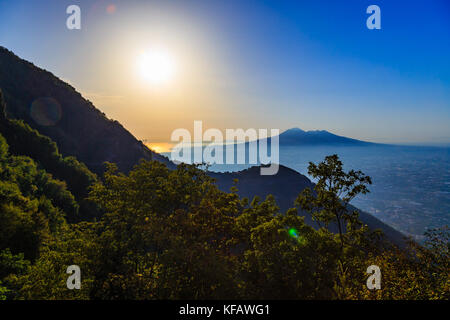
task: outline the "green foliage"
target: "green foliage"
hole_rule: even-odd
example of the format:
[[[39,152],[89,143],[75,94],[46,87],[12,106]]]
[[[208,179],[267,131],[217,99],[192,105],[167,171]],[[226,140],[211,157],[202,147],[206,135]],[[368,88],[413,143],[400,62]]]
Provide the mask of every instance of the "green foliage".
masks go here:
[[[368,191],[365,186],[371,179],[358,172],[345,173],[337,157],[328,157],[323,164],[309,166],[319,182],[314,191],[304,191],[295,202],[307,210],[324,226],[331,223],[347,222],[337,235],[323,227],[316,230],[306,224],[295,208],[280,213],[274,197],[247,199],[239,199],[235,185],[229,193],[218,190],[214,180],[196,166],[181,164],[173,171],[157,161],[142,161],[127,174],[121,173],[114,164],[108,164],[103,181],[94,183],[89,194],[89,200],[99,206],[105,214],[98,222],[66,223],[64,213],[71,210],[71,197],[64,184],[53,179],[28,158],[9,155],[5,139],[0,136],[0,267],[0,299],[237,299],[449,299],[449,242],[448,229],[430,230],[425,247],[412,242],[406,250],[379,241],[379,235],[360,223],[357,212],[347,212],[347,206],[354,196]],[[373,264],[380,266],[382,273],[382,289],[373,292],[366,289],[367,267]],[[82,271],[82,290],[68,290],[66,268],[71,265],[79,265]]]
[[[29,261],[24,259],[24,254],[20,253],[16,255],[12,254],[9,248],[4,250],[0,251],[0,300],[6,300],[8,297],[11,298],[11,296],[14,291],[7,287],[9,286],[8,278],[11,274],[20,275],[25,274],[28,270],[30,263]]]
[[[66,225],[43,244],[39,257],[32,266],[28,268],[28,272],[23,274],[11,274],[6,280],[13,292],[10,296],[15,299],[50,300],[88,300],[91,289],[93,280],[92,261],[89,259],[94,256],[92,252],[96,250],[96,245],[93,225],[89,223],[84,222],[70,226]],[[66,284],[68,275],[66,271],[69,265],[78,265],[82,271],[82,285],[80,290],[68,290]]]
[[[318,232],[304,223],[304,217],[299,216],[294,208],[283,215],[278,213],[272,215],[276,210],[274,199],[270,197],[260,204],[253,203],[252,208],[248,209],[239,217],[237,222],[240,233],[244,238],[246,248],[239,260],[239,275],[241,280],[239,286],[242,290],[242,297],[249,299],[253,298],[272,299],[319,299],[332,297],[331,289],[334,277],[333,266],[336,260],[337,245],[331,238],[329,233],[323,230]],[[264,222],[257,216],[259,211],[265,216]]]
[[[14,256],[8,248],[4,250],[0,251],[0,279],[4,279],[7,276],[12,273],[18,274],[22,274],[26,272],[29,266],[30,262],[24,259],[24,254],[20,253]]]
[[[380,231],[370,231],[367,226],[362,225],[357,211],[350,212],[349,207],[350,202],[359,194],[365,194],[369,192],[367,185],[371,183],[371,178],[358,171],[351,170],[347,173],[343,169],[343,165],[337,155],[326,156],[323,162],[318,164],[310,163],[307,172],[314,178],[318,180],[313,190],[307,188],[302,191],[295,202],[303,210],[311,215],[321,228],[327,227],[331,224],[337,225],[340,248],[338,258],[336,262],[336,282],[334,288],[337,298],[344,298],[348,296],[348,291],[355,274],[360,274],[367,252],[377,250],[378,239],[380,235]]]
[[[369,191],[366,185],[371,183],[371,178],[365,175],[360,171],[351,170],[348,172],[343,171],[343,165],[336,154],[325,158],[325,160],[317,165],[310,162],[308,169],[308,174],[318,180],[313,192],[310,188],[305,188],[296,200],[296,204],[304,210],[312,215],[313,220],[317,221],[320,227],[327,226],[331,223],[337,224],[342,246],[344,245],[344,238],[343,236],[345,223],[354,224],[358,222],[358,217],[356,212],[352,213],[348,213],[348,205],[357,195],[369,193]]]
[[[65,184],[52,178],[44,171],[36,166],[32,159],[21,156],[12,156],[8,154],[6,140],[0,134],[0,150],[3,150],[0,155],[0,231],[0,250],[9,248],[13,253],[24,253],[26,259],[33,259],[37,257],[40,245],[47,238],[50,233],[54,232],[65,222],[64,217],[65,213],[74,214],[78,211],[78,206],[70,192],[65,188]]]
[[[106,213],[99,225],[99,256],[95,259],[99,263],[94,284],[93,297],[104,299],[207,299],[236,297],[247,298],[324,298],[332,296],[333,273],[329,273],[336,258],[336,243],[329,232],[323,231],[317,232],[305,224],[303,217],[298,216],[295,209],[281,215],[273,197],[269,197],[261,203],[257,197],[248,205],[247,199],[239,200],[237,193],[226,193],[219,190],[205,173],[194,166],[181,165],[172,172],[159,162],[143,161],[130,172],[128,176],[118,172],[114,165],[108,164],[104,183],[95,185],[91,192],[91,200],[99,203]],[[289,236],[289,228],[297,229],[300,235],[296,240]]]
[[[99,242],[102,247],[100,256],[94,296],[103,299],[198,298],[217,298],[231,296],[233,279],[230,264],[230,247],[229,238],[233,219],[238,214],[236,205],[240,202],[235,194],[229,194],[219,191],[210,178],[204,172],[192,166],[181,165],[173,172],[159,162],[143,161],[127,176],[117,172],[115,165],[109,165],[105,175],[105,184],[97,184],[92,190],[90,198],[101,205],[106,213],[100,224],[101,228]]]
[[[79,215],[78,209],[74,211],[66,210],[67,218],[71,221],[78,221],[82,219],[90,219],[100,216],[97,208],[85,200],[90,186],[94,184],[97,180],[96,175],[90,172],[88,168],[73,157],[62,157],[55,142],[33,129],[22,120],[12,120],[5,117],[0,117],[0,132],[5,138],[9,145],[10,153],[18,156],[20,155],[29,157],[35,161],[45,170],[56,178],[64,182],[77,200],[82,209],[82,214]],[[2,96],[0,94],[0,106],[5,106]],[[5,151],[0,150],[0,154]]]
[[[390,246],[385,248],[377,254],[369,253],[364,262],[368,265],[373,264],[379,266],[382,271],[382,289],[374,292],[371,292],[360,286],[355,281],[347,293],[347,298],[356,299],[403,299],[436,300],[434,299],[447,300],[450,298],[450,275],[449,242],[448,240],[450,235],[448,227],[432,230],[426,234],[427,239],[425,245],[421,246],[411,240],[406,249],[401,249]],[[359,278],[366,278],[364,266],[360,266],[360,271]]]
[[[76,196],[78,200],[83,200],[87,195],[87,190],[97,179],[95,175],[89,171],[87,167],[72,157],[63,158],[59,153],[56,144],[50,138],[43,136],[22,121],[5,119],[0,125],[0,133],[4,135],[10,146],[10,153],[17,155],[24,155],[36,160],[45,170],[51,173],[55,177],[66,183],[69,189]],[[74,220],[80,219],[74,211],[68,218]]]
[[[7,295],[9,291],[6,287],[3,286],[1,280],[0,282],[0,302],[1,300],[5,300],[7,299]]]

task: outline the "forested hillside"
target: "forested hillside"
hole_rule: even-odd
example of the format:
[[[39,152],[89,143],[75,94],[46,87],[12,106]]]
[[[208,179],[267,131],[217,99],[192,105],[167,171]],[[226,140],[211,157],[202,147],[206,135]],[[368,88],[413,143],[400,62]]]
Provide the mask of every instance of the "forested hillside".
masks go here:
[[[401,250],[383,241],[380,233],[371,231],[359,221],[357,213],[344,210],[339,198],[320,183],[314,188],[319,197],[314,199],[308,191],[299,194],[295,205],[312,212],[317,221],[324,225],[333,221],[347,224],[346,230],[335,235],[323,227],[316,230],[306,224],[295,208],[282,213],[271,195],[264,199],[240,199],[234,187],[229,194],[219,190],[209,176],[194,166],[182,165],[171,171],[161,162],[144,160],[126,175],[119,172],[114,164],[108,164],[103,182],[97,181],[89,193],[89,199],[99,206],[105,214],[95,222],[67,223],[65,216],[75,213],[78,208],[75,200],[63,183],[55,180],[28,157],[10,155],[5,138],[0,137],[0,299],[299,299],[449,299],[449,274],[448,229],[431,231],[426,248],[412,243],[407,249]],[[365,286],[367,265],[377,264],[383,272],[382,290],[370,291]],[[71,265],[80,266],[83,275],[81,290],[68,290],[66,268]],[[339,181],[344,173],[329,157],[321,165],[339,174],[319,177]],[[365,178],[361,175],[359,181],[350,186],[356,194],[365,184]]]
[[[309,172],[318,182],[314,185],[305,177],[283,166],[276,177],[256,177],[252,172],[259,168],[231,174],[210,174],[192,165],[173,165],[165,158],[151,152],[117,123],[109,120],[70,87],[50,74],[16,57],[4,49],[0,49],[0,87],[4,85],[6,106],[0,94],[0,299],[304,299],[449,299],[449,228],[429,231],[424,247],[411,242],[403,248],[396,247],[382,232],[366,222],[363,215],[350,205],[354,197],[369,192],[371,179],[359,171],[345,172],[337,155],[328,156],[321,163],[309,165]],[[382,271],[382,289],[371,291],[366,286],[367,268],[376,264]],[[82,272],[81,290],[68,290],[66,267],[78,265]],[[61,107],[61,118],[55,117],[54,100],[40,100],[38,104],[47,103],[36,115],[29,109],[39,97],[53,97]]]
[[[117,121],[109,119],[89,101],[84,99],[73,87],[59,79],[49,72],[35,66],[31,63],[21,59],[5,48],[0,47],[0,88],[2,89],[7,106],[6,113],[10,118],[23,120],[30,126],[57,143],[61,153],[65,156],[74,156],[89,167],[94,173],[101,173],[104,161],[110,161],[116,163],[122,171],[130,170],[141,158],[148,159],[154,159],[169,164],[168,159],[150,151],[144,144],[135,138]]]

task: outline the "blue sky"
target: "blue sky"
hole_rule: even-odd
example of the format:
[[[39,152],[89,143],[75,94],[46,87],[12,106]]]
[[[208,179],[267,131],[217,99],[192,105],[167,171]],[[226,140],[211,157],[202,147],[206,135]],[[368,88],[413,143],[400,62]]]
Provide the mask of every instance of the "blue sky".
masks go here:
[[[0,44],[71,83],[109,116],[120,121],[140,139],[167,141],[172,130],[180,127],[191,128],[193,120],[203,120],[206,126],[220,128],[278,128],[282,130],[297,126],[307,130],[325,129],[341,135],[378,142],[421,143],[450,143],[450,1],[381,1],[377,0],[317,1],[256,1],[244,0],[213,1],[209,0],[159,1],[132,0],[122,1],[30,1],[0,1]],[[164,45],[179,58],[183,75],[174,80],[173,88],[164,91],[146,87],[131,79],[132,51],[153,42]],[[82,29],[69,31],[65,26],[66,9],[69,4],[78,4],[82,11]],[[381,9],[381,30],[368,30],[366,26],[366,7],[376,3]],[[106,7],[112,4],[117,8],[113,14],[107,14]]]

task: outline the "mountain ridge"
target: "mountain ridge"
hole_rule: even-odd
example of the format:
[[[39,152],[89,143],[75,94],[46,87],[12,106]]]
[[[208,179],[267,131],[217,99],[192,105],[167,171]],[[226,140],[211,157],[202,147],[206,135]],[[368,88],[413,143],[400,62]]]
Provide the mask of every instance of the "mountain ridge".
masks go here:
[[[130,170],[141,158],[158,160],[170,166],[170,162],[167,158],[148,149],[142,142],[138,140],[116,120],[108,119],[105,114],[95,107],[90,101],[86,99],[70,85],[61,80],[51,73],[19,57],[7,49],[0,46],[0,88],[2,89],[7,107],[5,112],[9,118],[23,120],[33,128],[55,141],[64,156],[74,156],[85,164],[96,173],[101,173],[103,169],[103,163],[107,161],[116,163],[121,170],[126,171]],[[54,124],[48,125],[40,125],[37,121],[45,124],[49,120],[53,120]]]
[[[351,138],[346,137],[334,134],[326,130],[315,130],[305,131],[297,127],[286,130],[279,135],[279,139],[280,145],[347,145],[355,145],[359,146],[376,145],[376,143],[369,142]]]

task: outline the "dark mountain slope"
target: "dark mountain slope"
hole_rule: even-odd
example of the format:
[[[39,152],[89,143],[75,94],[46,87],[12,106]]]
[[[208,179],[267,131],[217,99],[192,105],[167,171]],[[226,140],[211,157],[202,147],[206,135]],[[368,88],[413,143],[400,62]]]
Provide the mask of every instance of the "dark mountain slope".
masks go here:
[[[102,171],[102,163],[106,161],[117,163],[121,170],[127,171],[142,158],[148,159],[153,158],[168,164],[168,159],[151,151],[126,130],[120,123],[109,119],[90,102],[86,100],[72,87],[59,79],[49,72],[39,68],[28,62],[21,59],[5,48],[0,47],[0,87],[3,91],[7,107],[6,113],[10,118],[21,119],[44,135],[48,136],[57,143],[60,151],[64,156],[75,156],[97,174]]]
[[[238,194],[242,197],[248,197],[251,201],[254,196],[258,196],[262,199],[271,194],[275,197],[277,204],[283,212],[294,206],[294,202],[300,192],[307,187],[314,188],[314,184],[305,176],[287,167],[280,165],[278,173],[272,176],[260,176],[260,166],[255,166],[239,172],[215,173],[209,173],[213,178],[217,179],[218,186],[224,191],[229,191],[232,186],[238,187]],[[366,212],[359,210],[361,221],[373,229],[381,229],[387,237],[389,239],[400,246],[404,246],[404,235]],[[304,213],[305,217],[305,222],[316,228],[316,224],[309,215]],[[234,179],[238,179],[238,183],[234,184]],[[358,209],[351,206],[351,210]],[[336,231],[335,229],[331,226],[331,230]]]
[[[285,131],[279,135],[279,139],[280,145],[288,145],[292,146],[305,145],[366,145],[371,145],[375,143],[372,143],[363,141],[345,137],[336,135],[324,130],[310,131],[304,131],[298,128],[294,128]]]
[[[260,166],[255,166],[239,172],[215,173],[211,172],[210,175],[217,180],[217,185],[224,191],[229,191],[231,187],[235,185],[233,180],[238,179],[238,183],[236,186],[241,197],[247,197],[251,200],[254,196],[258,195],[263,199],[269,194],[273,194],[277,201],[278,206],[283,210],[285,210],[292,207],[295,199],[298,195],[300,191],[307,187],[313,188],[313,183],[305,176],[285,166],[280,166],[277,174],[272,176],[270,175],[260,175]]]
[[[325,130],[305,131],[299,128],[293,128],[285,131],[278,135],[279,145],[282,146],[293,146],[297,147],[302,146],[343,146],[347,147],[358,146],[376,146],[381,144],[369,142],[359,140],[336,135]],[[272,138],[268,138],[256,140],[257,144],[256,146],[259,155],[259,149],[262,142],[267,146],[267,150],[270,150],[272,142]],[[245,142],[245,155],[246,159],[249,159],[249,151],[250,142]],[[227,148],[224,145],[222,151],[224,159],[226,159]],[[242,143],[236,143],[236,147]]]
[[[22,120],[14,120],[8,119],[5,112],[6,108],[3,98],[2,92],[0,89],[0,135],[5,138],[9,147],[9,151],[11,155],[28,157],[38,164],[39,169],[43,169],[53,177],[63,182],[74,196],[80,207],[80,214],[69,214],[67,217],[69,221],[80,220],[89,220],[100,215],[99,211],[94,204],[86,200],[89,188],[97,181],[97,176],[88,169],[85,164],[81,163],[73,156],[63,157],[59,152],[56,143],[46,136],[40,134],[37,130],[33,129]]]

